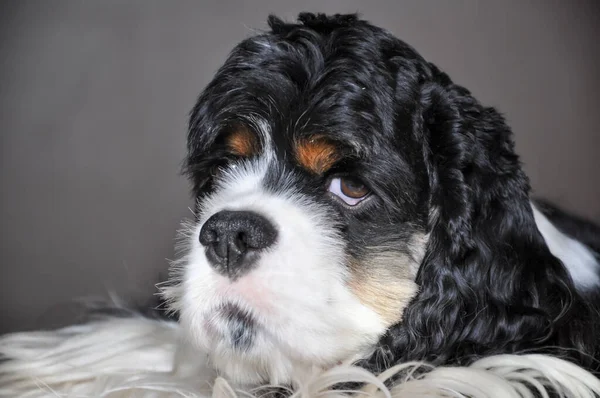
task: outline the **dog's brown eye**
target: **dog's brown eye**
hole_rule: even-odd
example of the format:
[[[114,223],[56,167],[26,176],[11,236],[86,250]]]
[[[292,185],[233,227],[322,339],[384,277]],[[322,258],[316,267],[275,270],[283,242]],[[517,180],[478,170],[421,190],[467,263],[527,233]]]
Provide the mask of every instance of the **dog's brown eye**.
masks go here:
[[[340,178],[340,189],[343,194],[349,197],[354,199],[358,199],[366,196],[369,192],[368,188],[364,184],[358,180],[349,178]]]
[[[337,196],[347,204],[351,206],[355,206],[370,195],[370,191],[368,187],[358,179],[349,177],[338,177],[332,179],[328,189],[333,194]]]

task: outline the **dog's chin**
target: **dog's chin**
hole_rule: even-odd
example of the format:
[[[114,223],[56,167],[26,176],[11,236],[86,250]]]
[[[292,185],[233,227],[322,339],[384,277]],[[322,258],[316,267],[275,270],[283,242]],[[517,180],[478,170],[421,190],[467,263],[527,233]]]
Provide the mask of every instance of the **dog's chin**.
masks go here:
[[[208,352],[214,366],[231,380],[241,384],[258,384],[263,383],[280,384],[297,382],[316,368],[326,369],[341,362],[351,362],[369,354],[385,327],[382,321],[373,311],[362,305],[343,290],[334,295],[340,303],[354,302],[353,310],[345,311],[333,303],[324,302],[321,310],[313,308],[309,301],[303,309],[301,297],[288,297],[261,283],[260,276],[249,275],[231,283],[215,273],[213,277],[214,295],[200,306],[187,306],[181,313],[181,322],[193,344],[204,352]]]
[[[226,302],[207,314],[202,326],[208,341],[211,343],[204,348],[208,350],[210,346],[221,344],[225,344],[230,351],[237,351],[242,354],[251,348],[254,342],[258,327],[254,316],[237,304],[233,302]]]

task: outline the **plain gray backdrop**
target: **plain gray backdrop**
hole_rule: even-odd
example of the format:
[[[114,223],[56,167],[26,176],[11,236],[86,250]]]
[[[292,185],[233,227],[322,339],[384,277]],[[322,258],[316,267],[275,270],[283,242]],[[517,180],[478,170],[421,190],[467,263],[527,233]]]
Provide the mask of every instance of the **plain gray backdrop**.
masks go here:
[[[0,332],[54,325],[58,317],[70,317],[64,303],[76,297],[102,295],[111,290],[133,301],[147,300],[168,268],[166,258],[173,258],[173,240],[180,220],[190,215],[187,183],[178,173],[184,153],[187,116],[197,96],[234,45],[257,29],[264,29],[269,12],[292,20],[300,11],[361,12],[365,18],[388,29],[412,45],[488,105],[496,106],[505,114],[516,135],[517,147],[537,195],[551,199],[575,213],[600,221],[600,112],[599,108],[600,78],[600,9],[598,1],[505,0],[501,1],[468,0],[308,1],[295,0],[213,1],[153,1],[147,0],[15,1],[2,3],[0,30],[1,227]]]

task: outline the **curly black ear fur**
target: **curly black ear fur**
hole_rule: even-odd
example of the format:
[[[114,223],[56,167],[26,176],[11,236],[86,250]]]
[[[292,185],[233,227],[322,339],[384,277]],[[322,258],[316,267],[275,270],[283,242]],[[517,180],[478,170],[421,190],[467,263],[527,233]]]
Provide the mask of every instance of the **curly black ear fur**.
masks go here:
[[[368,366],[379,371],[381,365],[402,360],[425,360],[435,364],[446,363],[464,364],[484,355],[532,350],[549,352],[559,346],[561,351],[552,351],[592,369],[598,368],[591,358],[596,352],[596,314],[577,293],[566,269],[558,259],[552,256],[535,224],[529,197],[529,183],[515,154],[511,131],[498,111],[481,106],[466,89],[453,84],[447,76],[430,64],[432,78],[421,85],[420,111],[416,112],[415,131],[423,143],[423,155],[430,181],[429,208],[430,212],[428,248],[416,278],[421,290],[404,312],[403,321],[389,330]]]

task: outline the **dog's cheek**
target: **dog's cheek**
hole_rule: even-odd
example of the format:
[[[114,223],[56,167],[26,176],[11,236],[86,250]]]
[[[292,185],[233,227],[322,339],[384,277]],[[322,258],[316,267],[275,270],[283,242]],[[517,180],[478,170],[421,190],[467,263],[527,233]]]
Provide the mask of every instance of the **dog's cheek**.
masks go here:
[[[414,264],[414,260],[408,255],[401,253],[388,252],[382,254],[367,256],[367,259],[352,259],[350,263],[350,276],[347,283],[349,289],[358,299],[363,304],[377,313],[388,327],[401,321],[404,309],[410,301],[418,292],[418,286],[414,280],[414,269],[419,266]]]

